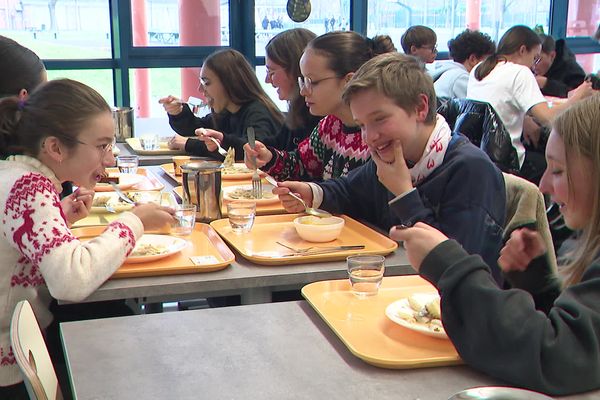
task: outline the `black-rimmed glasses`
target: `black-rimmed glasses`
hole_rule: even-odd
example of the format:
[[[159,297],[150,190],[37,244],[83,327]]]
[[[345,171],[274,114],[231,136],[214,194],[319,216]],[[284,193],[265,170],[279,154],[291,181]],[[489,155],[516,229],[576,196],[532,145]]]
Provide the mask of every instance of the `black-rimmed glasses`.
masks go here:
[[[318,80],[312,80],[311,78],[305,77],[298,77],[298,84],[301,91],[303,90],[309,94],[312,93],[313,87],[326,80],[334,79],[338,79],[340,77],[338,76],[330,76],[332,77],[328,77],[322,78]]]

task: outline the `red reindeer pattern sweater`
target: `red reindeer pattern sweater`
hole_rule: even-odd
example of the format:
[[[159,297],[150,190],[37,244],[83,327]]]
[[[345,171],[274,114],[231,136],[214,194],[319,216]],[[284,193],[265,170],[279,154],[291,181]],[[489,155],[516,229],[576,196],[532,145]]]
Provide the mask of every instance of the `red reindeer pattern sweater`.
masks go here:
[[[143,226],[138,217],[131,213],[125,213],[122,217],[110,224],[102,235],[87,242],[81,242],[72,235],[60,205],[59,194],[62,189],[60,183],[52,171],[37,159],[25,156],[12,156],[0,163],[0,317],[0,387],[15,384],[22,380],[10,345],[9,330],[12,313],[17,302],[25,299],[30,302],[41,327],[45,328],[53,320],[48,308],[51,297],[68,301],[81,301],[94,291],[119,268],[126,256],[132,251],[136,241],[143,233]]]
[[[360,128],[351,128],[345,127],[340,119],[333,115],[328,115],[321,120],[310,135],[299,144],[297,150],[291,151],[278,150],[269,146],[274,158],[262,169],[279,181],[291,180],[312,181],[320,181],[347,175],[349,171],[362,165],[371,157],[367,145],[362,140]]]

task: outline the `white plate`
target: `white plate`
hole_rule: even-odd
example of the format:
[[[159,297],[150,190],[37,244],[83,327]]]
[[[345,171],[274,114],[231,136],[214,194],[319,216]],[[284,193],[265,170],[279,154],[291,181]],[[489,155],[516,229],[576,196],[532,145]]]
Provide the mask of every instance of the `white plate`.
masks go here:
[[[278,196],[272,194],[273,186],[269,184],[263,182],[262,187],[264,196],[271,196],[267,198],[257,199],[240,199],[231,197],[232,192],[236,190],[242,190],[250,192],[252,189],[252,185],[238,185],[223,187],[223,198],[225,201],[229,201],[254,202],[258,205],[270,204],[279,202]]]
[[[149,245],[161,247],[164,247],[165,250],[159,254],[130,256],[125,260],[125,263],[138,263],[154,261],[167,257],[180,251],[187,246],[188,242],[181,238],[165,235],[145,234],[137,241],[136,246],[132,252],[144,245]]]
[[[234,163],[233,167],[227,169],[223,168],[221,171],[222,179],[225,180],[232,180],[251,179],[253,172],[252,170],[248,169],[244,163]],[[265,175],[265,173],[259,170],[258,172],[261,177]]]
[[[145,176],[138,174],[119,174],[119,183],[117,186],[122,190],[127,190],[140,183],[145,179]],[[94,189],[95,191],[100,192],[114,191],[113,187],[108,183],[97,183]]]
[[[540,393],[522,389],[507,387],[481,387],[477,388],[470,388],[455,394],[447,400],[552,400],[552,398]]]
[[[410,306],[407,298],[402,298],[388,305],[385,311],[386,316],[392,321],[408,329],[430,336],[444,339],[448,339],[446,332],[438,332],[431,330],[425,323],[412,322],[405,320],[398,315],[398,310],[403,310],[409,312],[415,312]],[[426,298],[431,300],[439,296],[434,293],[423,293],[415,295],[419,296],[423,296],[425,302],[427,302]]]
[[[155,191],[135,192],[130,191],[126,193],[133,201],[143,203],[153,202],[159,204],[169,206],[177,205],[175,201],[169,198],[173,196],[169,193]],[[134,207],[134,205],[121,201],[117,193],[115,192],[104,192],[95,194],[94,201],[97,202],[101,198],[107,200],[101,204],[106,204],[116,212],[128,211]],[[92,213],[105,213],[109,212],[105,205],[92,205],[91,210]],[[162,203],[161,200],[161,194],[162,196]]]

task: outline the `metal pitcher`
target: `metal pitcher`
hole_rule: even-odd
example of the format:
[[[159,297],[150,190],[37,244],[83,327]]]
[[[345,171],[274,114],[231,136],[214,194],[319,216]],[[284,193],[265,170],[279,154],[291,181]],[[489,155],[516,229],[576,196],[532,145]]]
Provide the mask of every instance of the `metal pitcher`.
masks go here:
[[[197,220],[201,222],[210,222],[214,220],[222,218],[221,174],[222,163],[213,161],[190,162],[181,166],[182,172],[183,196],[184,204],[192,204],[196,205],[197,215]]]
[[[129,107],[113,107],[112,110],[113,122],[114,120],[115,135],[117,142],[125,142],[125,139],[133,137],[133,108]]]

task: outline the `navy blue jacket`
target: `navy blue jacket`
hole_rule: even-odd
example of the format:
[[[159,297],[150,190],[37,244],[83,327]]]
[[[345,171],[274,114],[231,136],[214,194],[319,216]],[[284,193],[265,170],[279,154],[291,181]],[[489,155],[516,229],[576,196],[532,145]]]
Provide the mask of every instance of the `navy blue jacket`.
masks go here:
[[[319,183],[324,193],[323,201],[320,207],[331,212],[347,214],[354,218],[362,219],[386,231],[396,224],[413,224],[420,221],[433,226],[460,243],[468,253],[481,255],[487,264],[493,267],[494,276],[498,282],[503,282],[496,263],[502,244],[502,236],[505,219],[505,186],[502,174],[486,155],[461,134],[454,133],[450,142],[442,164],[437,168],[411,192],[395,202],[391,206],[387,203],[395,197],[378,179],[376,173],[376,164],[371,160],[364,165],[350,172],[346,177],[333,179]]]

